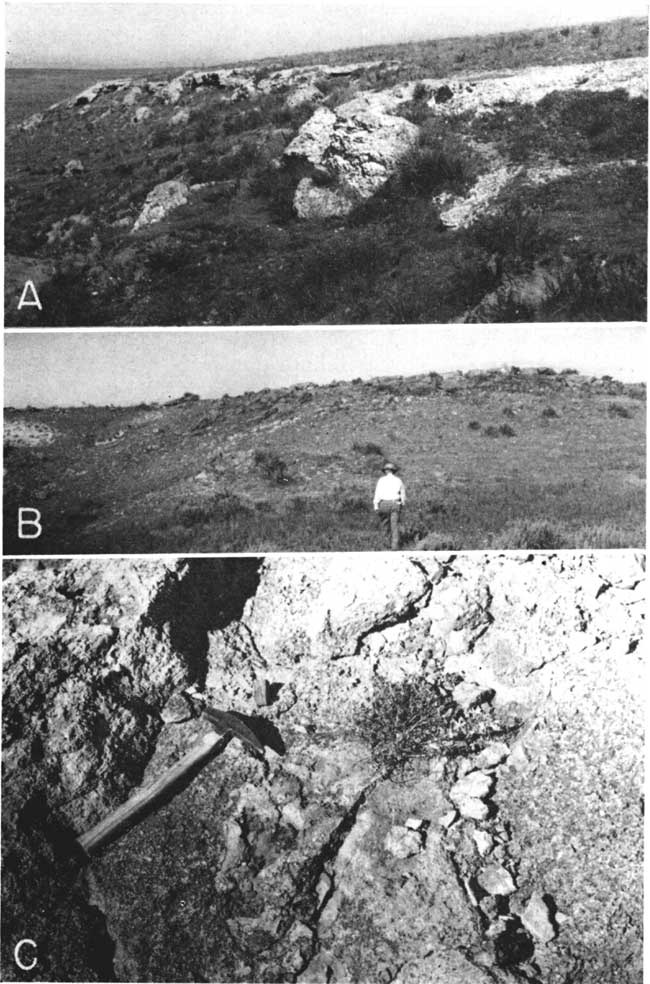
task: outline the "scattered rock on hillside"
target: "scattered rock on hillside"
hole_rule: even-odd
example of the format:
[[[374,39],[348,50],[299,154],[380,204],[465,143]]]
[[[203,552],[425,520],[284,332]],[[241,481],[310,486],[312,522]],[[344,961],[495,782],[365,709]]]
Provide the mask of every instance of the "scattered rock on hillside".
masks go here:
[[[69,160],[64,167],[63,174],[63,178],[70,178],[84,171],[84,167],[81,161],[77,159]]]
[[[144,106],[137,108],[132,118],[134,123],[137,124],[143,123],[151,117],[151,108]]]
[[[179,180],[169,180],[158,185],[148,194],[141,212],[131,231],[135,232],[144,227],[160,222],[171,212],[188,201],[189,195],[189,188],[187,184]]]

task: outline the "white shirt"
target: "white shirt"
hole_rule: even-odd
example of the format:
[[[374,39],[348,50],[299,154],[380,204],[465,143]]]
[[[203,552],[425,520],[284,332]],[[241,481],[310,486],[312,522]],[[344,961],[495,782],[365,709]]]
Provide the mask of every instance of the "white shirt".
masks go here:
[[[375,511],[377,510],[379,502],[383,500],[396,501],[403,505],[406,501],[404,484],[398,476],[389,472],[379,478],[376,486],[373,503]]]

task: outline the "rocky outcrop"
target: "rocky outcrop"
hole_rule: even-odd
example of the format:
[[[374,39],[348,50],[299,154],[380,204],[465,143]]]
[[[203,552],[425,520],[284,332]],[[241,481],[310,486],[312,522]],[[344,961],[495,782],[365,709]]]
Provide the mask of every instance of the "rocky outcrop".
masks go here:
[[[189,197],[189,186],[180,180],[170,180],[155,186],[146,198],[144,205],[131,231],[135,232],[147,226],[160,222],[171,212],[188,201]]]
[[[88,106],[101,96],[114,93],[126,89],[130,89],[133,85],[133,81],[130,77],[121,79],[100,81],[91,86],[74,97],[70,100],[69,105],[74,108]]]
[[[555,90],[606,91],[623,88],[632,97],[647,94],[647,59],[638,58],[559,66],[537,66],[498,76],[482,74],[459,75],[445,79],[426,79],[377,91],[365,90],[332,111],[321,106],[306,123],[284,153],[284,162],[295,167],[299,161],[307,172],[299,184],[294,201],[295,210],[301,218],[319,218],[349,212],[358,201],[371,196],[386,182],[406,153],[417,141],[419,129],[395,114],[413,97],[417,86],[429,95],[423,102],[438,115],[447,116],[470,112],[479,115],[507,103],[535,103]],[[447,195],[441,202],[443,224],[456,228],[467,224],[515,176],[521,176],[525,170],[497,162],[489,165],[468,196],[458,200]],[[543,180],[551,180],[553,169],[550,165]],[[531,182],[540,183],[533,174]]]
[[[275,557],[258,566],[249,559],[174,561],[92,561],[20,565],[5,581],[6,633],[4,781],[5,919],[39,904],[43,925],[54,926],[48,979],[96,980],[101,969],[71,961],[81,939],[104,945],[103,979],[182,979],[241,980],[444,982],[448,984],[564,980],[637,982],[641,965],[641,940],[644,562],[640,554],[599,552],[593,555],[553,554]],[[69,845],[52,820],[77,832],[133,790],[156,779],[208,727],[177,697],[189,688],[195,701],[242,713],[265,744],[264,762],[235,742],[178,795],[94,859],[86,871],[86,888],[62,895],[51,888]],[[428,695],[425,738],[400,769],[388,768],[384,750],[412,749],[404,715],[404,694]],[[378,690],[392,696],[380,730],[369,730],[367,708],[378,708]],[[38,858],[39,881],[24,877]],[[21,859],[21,885],[12,873]]]

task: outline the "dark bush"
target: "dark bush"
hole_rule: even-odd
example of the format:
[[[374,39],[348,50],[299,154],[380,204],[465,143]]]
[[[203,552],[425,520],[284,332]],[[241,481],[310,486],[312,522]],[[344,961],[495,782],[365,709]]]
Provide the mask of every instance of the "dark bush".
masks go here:
[[[515,433],[514,429],[508,424],[502,424],[499,428],[499,435],[507,437],[514,437]]]
[[[253,460],[255,465],[266,479],[276,484],[287,484],[290,480],[287,469],[288,467],[285,461],[278,456],[275,452],[267,450],[255,450]]]
[[[647,316],[647,280],[646,257],[642,254],[627,254],[604,259],[596,253],[586,252],[578,255],[566,268],[562,274],[559,285],[545,304],[543,313],[548,320],[597,321],[645,321]]]
[[[352,446],[353,450],[368,456],[383,456],[383,451],[381,447],[372,442],[368,442],[364,443],[354,442]]]
[[[512,199],[496,211],[479,216],[467,230],[468,238],[493,254],[510,258],[515,268],[528,267],[545,252],[550,244],[549,234],[542,228],[539,214],[531,209],[520,199]]]
[[[395,190],[403,194],[412,195],[429,195],[444,189],[452,189],[460,191],[472,184],[476,176],[474,163],[467,151],[457,142],[451,139],[437,138],[426,139],[410,151],[402,161],[396,178],[390,183]]]
[[[479,421],[473,420],[468,423],[468,429],[475,431],[477,431],[481,429],[481,425]]]
[[[547,407],[542,410],[541,415],[544,418],[550,419],[558,417],[558,414],[553,407]]]
[[[249,189],[252,195],[261,197],[267,201],[272,216],[280,223],[286,223],[295,217],[293,202],[297,181],[287,170],[271,161],[260,165],[254,170],[250,180]]]
[[[499,429],[493,425],[489,425],[483,428],[483,436],[492,437],[499,437]]]
[[[628,419],[633,416],[632,412],[629,407],[617,402],[611,402],[608,407],[608,411],[610,415]]]

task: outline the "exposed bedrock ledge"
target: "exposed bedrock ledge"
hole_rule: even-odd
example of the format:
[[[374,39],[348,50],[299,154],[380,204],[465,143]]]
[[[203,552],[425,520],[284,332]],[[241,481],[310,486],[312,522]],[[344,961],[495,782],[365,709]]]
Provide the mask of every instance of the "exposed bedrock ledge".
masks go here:
[[[580,972],[582,984],[611,980],[636,983],[641,953],[641,828],[643,557],[632,552],[589,555],[306,556],[178,562],[90,561],[21,566],[5,580],[8,669],[5,673],[4,849],[11,863],[4,879],[5,947],[37,909],[50,960],[43,979],[198,980],[398,981],[460,984],[526,980],[557,984]],[[476,693],[485,721],[518,723],[496,743],[488,737],[452,758],[432,750],[407,785],[383,774],[356,724],[379,679],[394,683],[418,678],[445,684],[469,708]],[[82,884],[76,883],[69,858],[71,835],[141,784],[154,780],[206,730],[206,721],[165,714],[166,701],[189,686],[209,703],[268,723],[283,739],[261,762],[235,741],[179,794],[91,861]],[[268,684],[266,707],[256,703],[260,678]],[[482,809],[468,809],[460,788],[468,789]],[[506,903],[489,893],[507,884]],[[5,980],[16,976],[7,950]]]

